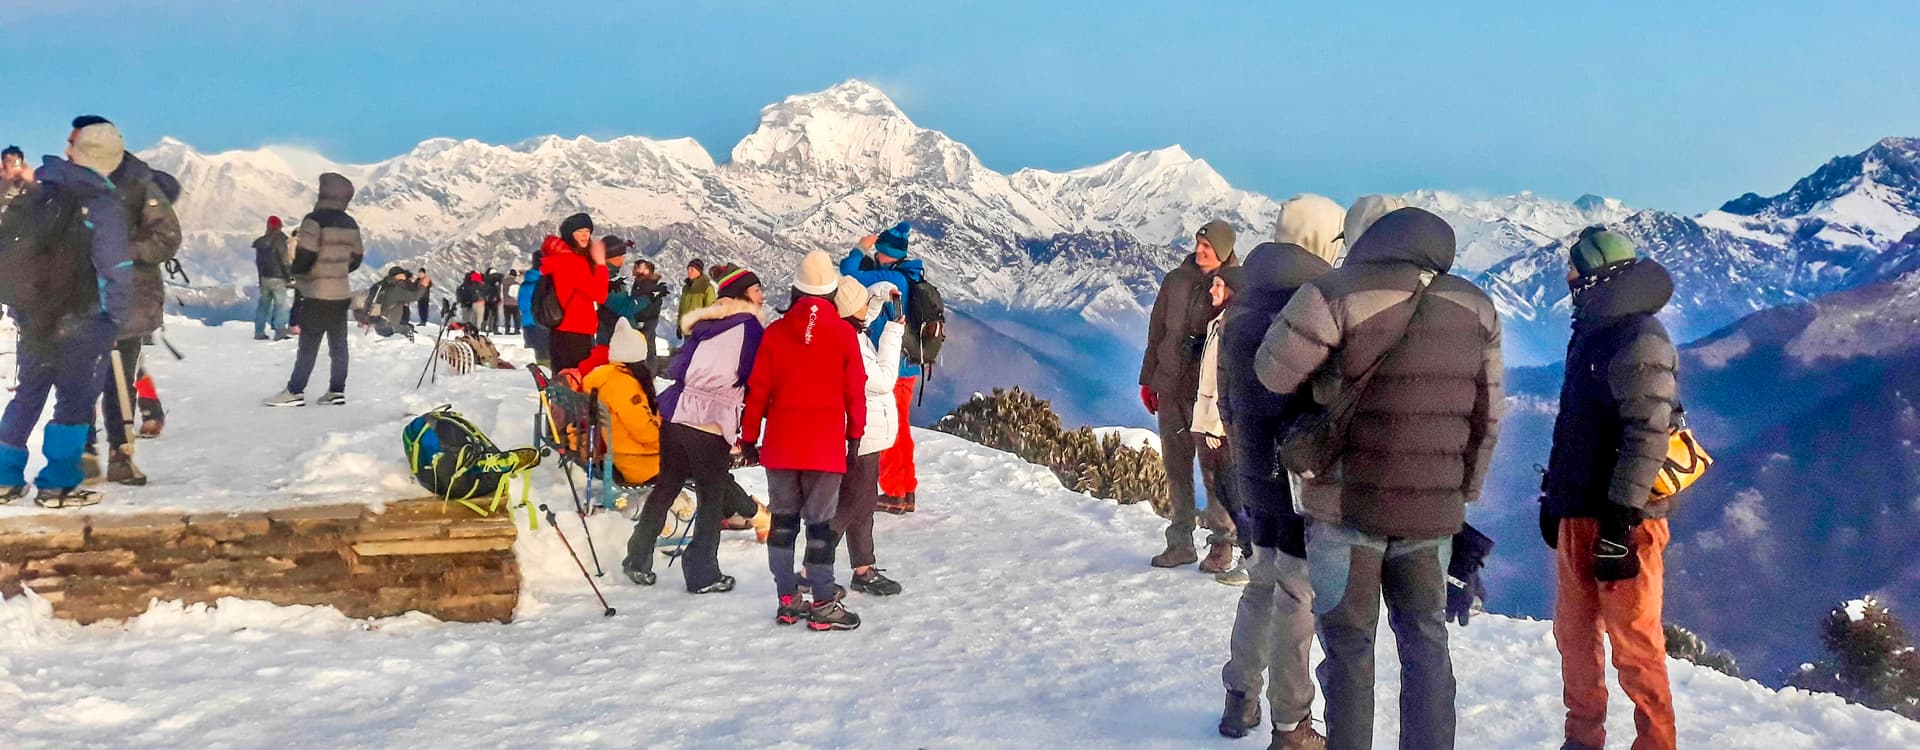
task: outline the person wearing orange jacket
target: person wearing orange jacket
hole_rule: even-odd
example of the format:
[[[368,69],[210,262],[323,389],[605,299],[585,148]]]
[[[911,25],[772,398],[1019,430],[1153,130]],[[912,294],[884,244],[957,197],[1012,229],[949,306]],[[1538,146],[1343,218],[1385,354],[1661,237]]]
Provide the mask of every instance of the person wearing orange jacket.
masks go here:
[[[598,306],[605,302],[610,287],[605,245],[593,239],[593,221],[586,213],[576,213],[560,224],[560,235],[548,235],[542,243],[541,268],[552,280],[552,286],[564,312],[561,322],[551,332],[548,344],[550,359],[554,372],[577,368],[592,352],[594,335],[598,329]]]
[[[660,420],[652,374],[646,367],[646,346],[640,335],[623,320],[617,324],[608,348],[609,362],[589,372],[581,383],[584,390],[598,399],[607,417],[607,446],[622,485],[639,485],[652,481],[660,470]]]
[[[766,467],[773,520],[768,556],[779,598],[776,622],[794,625],[804,617],[813,631],[850,630],[858,627],[861,619],[841,605],[833,569],[837,536],[831,527],[837,508],[840,486],[848,467],[857,456],[866,425],[865,366],[854,328],[839,317],[832,299],[840,277],[827,253],[816,251],[804,257],[794,283],[792,306],[765,330],[748,382],[741,443],[742,454]],[[801,599],[799,577],[795,573],[795,545],[804,522],[808,540],[804,560],[812,606]]]

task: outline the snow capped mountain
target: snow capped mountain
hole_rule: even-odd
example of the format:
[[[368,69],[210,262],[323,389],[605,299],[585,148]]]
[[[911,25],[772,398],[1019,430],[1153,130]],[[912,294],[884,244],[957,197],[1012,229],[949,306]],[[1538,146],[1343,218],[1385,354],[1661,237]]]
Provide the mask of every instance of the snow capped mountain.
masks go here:
[[[1785,192],[1767,199],[1750,192],[1723,205],[1716,220],[1776,236],[1781,242],[1812,238],[1837,248],[1882,249],[1920,226],[1920,138],[1886,138],[1860,154],[1835,158]]]
[[[1013,186],[1039,203],[1056,207],[1068,227],[1076,231],[1111,229],[1124,231],[1145,242],[1169,246],[1191,244],[1190,232],[1211,219],[1222,218],[1233,224],[1242,235],[1251,238],[1269,235],[1280,205],[1268,197],[1235,189],[1204,160],[1195,158],[1177,145],[1152,151],[1127,153],[1101,164],[1065,172],[1052,172],[1029,168],[1013,173]]]
[[[1458,249],[1455,265],[1457,272],[1478,273],[1508,258],[1548,243],[1593,224],[1611,224],[1634,213],[1619,200],[1586,194],[1570,203],[1541,197],[1528,190],[1514,195],[1485,199],[1473,199],[1446,191],[1418,190],[1403,195],[1408,204],[1434,212],[1455,226]]]

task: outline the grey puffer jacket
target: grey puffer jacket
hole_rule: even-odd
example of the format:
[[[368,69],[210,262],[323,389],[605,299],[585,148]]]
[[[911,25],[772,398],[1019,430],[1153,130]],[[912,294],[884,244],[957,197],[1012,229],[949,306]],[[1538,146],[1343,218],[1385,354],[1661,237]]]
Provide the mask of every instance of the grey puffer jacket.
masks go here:
[[[349,275],[360,266],[364,253],[359,226],[345,211],[354,194],[354,186],[347,178],[336,173],[327,173],[320,176],[316,209],[304,218],[298,231],[298,242],[292,269],[295,287],[305,298],[315,300],[349,300],[352,296]]]
[[[1343,266],[1300,288],[1269,330],[1255,358],[1256,376],[1273,393],[1290,393],[1311,379],[1315,401],[1326,405],[1355,383],[1367,368],[1385,354],[1348,428],[1345,451],[1328,475],[1310,480],[1301,502],[1312,518],[1378,535],[1422,539],[1448,537],[1461,530],[1466,503],[1478,499],[1488,469],[1503,409],[1503,379],[1499,317],[1488,295],[1468,281],[1448,274],[1455,256],[1454,233],[1443,219],[1418,208],[1403,208],[1385,216],[1361,237]],[[1408,305],[1425,277],[1432,279],[1416,316]]]
[[[1667,517],[1672,502],[1650,503],[1653,481],[1666,459],[1669,429],[1678,403],[1677,352],[1664,325],[1654,316],[1671,300],[1674,289],[1671,275],[1655,261],[1645,259],[1586,278],[1574,291],[1574,321],[1544,491],[1548,514],[1562,518],[1610,518],[1632,509],[1647,518]]]

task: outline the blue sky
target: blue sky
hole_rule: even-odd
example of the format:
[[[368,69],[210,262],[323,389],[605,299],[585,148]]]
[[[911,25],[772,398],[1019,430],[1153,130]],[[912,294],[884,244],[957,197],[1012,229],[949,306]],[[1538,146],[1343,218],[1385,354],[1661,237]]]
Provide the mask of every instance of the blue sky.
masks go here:
[[[1242,187],[1282,196],[1307,190],[1337,197],[1429,187],[1500,193],[1529,189],[1563,199],[1594,191],[1642,205],[1698,212],[1750,190],[1775,193],[1835,155],[1860,151],[1884,135],[1920,136],[1920,2],[1871,2],[1355,3],[1213,2],[732,2],[324,0],[7,0],[0,10],[0,79],[6,87],[0,138],[38,152],[58,149],[72,114],[97,111],[116,120],[138,146],[170,133],[206,151],[293,142],[345,161],[377,161],[438,135],[508,143],[541,134],[693,136],[722,160],[767,103],[855,76],[883,86],[917,122],[967,142],[994,169],[1083,167],[1123,152],[1180,143]]]

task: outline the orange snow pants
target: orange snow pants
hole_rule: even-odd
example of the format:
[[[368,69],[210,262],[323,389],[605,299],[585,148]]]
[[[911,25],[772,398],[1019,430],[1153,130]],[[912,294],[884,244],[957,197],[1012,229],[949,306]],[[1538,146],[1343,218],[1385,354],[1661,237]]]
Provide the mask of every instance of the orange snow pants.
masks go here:
[[[1560,521],[1558,544],[1558,583],[1553,630],[1562,661],[1564,700],[1567,707],[1565,735],[1571,745],[1604,749],[1608,694],[1603,636],[1609,641],[1620,684],[1633,703],[1637,736],[1631,747],[1635,750],[1673,750],[1676,746],[1676,728],[1662,621],[1664,582],[1663,554],[1671,538],[1666,519],[1646,520],[1631,532],[1641,574],[1630,580],[1601,583],[1593,578],[1593,551],[1599,536],[1598,520],[1571,517]]]
[[[904,499],[918,490],[915,463],[915,448],[911,432],[910,414],[917,377],[899,377],[894,388],[894,395],[898,408],[898,433],[894,445],[881,453],[879,488],[883,495]],[[911,504],[903,504],[905,510],[914,510]]]

